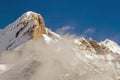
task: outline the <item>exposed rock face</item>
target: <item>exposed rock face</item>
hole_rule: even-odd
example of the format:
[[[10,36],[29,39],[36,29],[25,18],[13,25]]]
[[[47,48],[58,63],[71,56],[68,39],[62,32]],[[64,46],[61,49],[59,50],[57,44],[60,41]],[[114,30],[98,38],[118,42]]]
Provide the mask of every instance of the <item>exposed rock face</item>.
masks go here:
[[[93,48],[97,48],[100,47],[100,46],[97,41],[93,40],[94,39],[89,39],[88,41],[91,45]]]
[[[36,14],[34,14],[34,16],[33,14],[31,19],[32,21],[36,20],[36,24],[34,26],[33,39],[34,39],[38,38],[42,36],[42,34],[46,34],[47,33],[45,28],[45,24],[43,19],[40,15]]]
[[[79,39],[75,42],[75,43],[80,50],[85,51],[89,51],[90,53],[94,53],[102,55],[112,53],[112,51],[110,47],[106,45],[106,44],[110,42],[111,41],[98,42],[90,38],[91,39],[87,40],[85,38],[81,38]]]
[[[33,25],[32,30],[33,34],[32,32],[32,38],[35,39],[43,36],[42,35],[42,34],[46,34],[47,33],[46,30],[44,20],[41,15],[38,14],[33,12],[28,12],[26,13],[27,17],[25,18],[24,16],[22,21],[26,23],[35,22]],[[26,21],[26,19],[27,19],[27,20]]]
[[[23,15],[21,18],[20,22],[19,20],[20,25],[19,23],[18,26],[19,28],[19,24],[21,28],[16,34],[16,37],[18,37],[20,32],[23,31],[27,26],[28,28],[28,24],[31,23],[32,23],[31,26],[32,27],[27,30],[29,31],[26,31],[26,35],[27,34],[29,33],[32,38],[35,39],[43,36],[41,35],[43,34],[47,34],[45,26],[44,20],[41,15],[30,11],[24,14]],[[20,23],[21,24],[23,25],[21,27]],[[25,34],[25,33],[24,32],[24,34]]]
[[[80,50],[85,51],[95,52],[94,48],[93,48],[89,42],[84,38],[83,37],[81,38],[78,40],[79,39],[75,40],[74,44],[75,43]]]
[[[57,40],[59,37],[58,35],[45,27],[44,19],[43,19],[41,15],[31,11],[29,11],[25,13],[13,23],[9,25],[4,29],[0,31],[0,45],[3,47],[0,47],[0,52],[5,50],[9,50],[14,48],[18,46],[31,39],[43,38],[47,43],[53,40]]]

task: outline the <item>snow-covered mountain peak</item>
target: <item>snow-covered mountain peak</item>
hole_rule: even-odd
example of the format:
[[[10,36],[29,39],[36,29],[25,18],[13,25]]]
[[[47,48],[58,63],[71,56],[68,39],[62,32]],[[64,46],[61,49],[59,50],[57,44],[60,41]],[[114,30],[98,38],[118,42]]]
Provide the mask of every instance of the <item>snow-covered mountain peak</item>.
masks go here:
[[[5,29],[0,30],[0,64],[0,75],[0,80],[52,80],[81,80],[79,79],[86,80],[120,80],[120,74],[119,76],[120,70],[120,46],[115,43],[115,42],[108,39],[104,40],[106,41],[98,42],[91,38],[87,40],[83,37],[77,38],[79,37],[74,37],[71,35],[65,35],[61,36],[58,34],[52,31],[45,26],[45,24],[44,20],[40,14],[30,11],[29,11],[25,13],[14,22],[6,27]],[[117,79],[112,79],[115,78]]]
[[[26,15],[28,17],[34,14],[37,14],[38,16],[38,14],[32,11],[29,11],[23,14]],[[39,15],[40,15],[40,14],[39,13]]]
[[[5,29],[1,30],[0,37],[1,37],[0,40],[0,52],[5,50],[12,49],[18,46],[31,39],[43,38],[44,39],[46,43],[48,43],[53,40],[57,40],[59,37],[58,35],[47,28],[45,26],[44,20],[40,14],[30,11],[29,11],[25,13],[14,22],[6,27]]]
[[[110,44],[116,46],[118,46],[116,45],[118,44],[113,41],[109,39],[106,39],[102,42],[106,44]]]
[[[116,53],[120,54],[120,46],[118,44],[111,40],[107,39],[101,42],[97,42],[97,41],[91,38],[88,40],[87,40],[83,37],[79,38],[81,39],[75,39],[74,42],[80,50],[85,51],[89,51],[90,53],[103,54]]]
[[[54,42],[60,38],[60,35],[56,34],[56,33],[51,31],[50,29],[46,28],[44,20],[40,14],[30,11],[29,11],[25,13],[20,17],[13,23],[7,26],[5,29],[1,30],[0,31],[0,38],[1,36],[0,41],[0,52],[6,50],[12,49],[22,44],[31,39],[35,39],[40,38],[44,39],[44,40],[48,45],[50,42]],[[120,48],[118,44],[108,39],[104,40],[106,41],[98,42],[96,41],[91,38],[88,40],[83,37],[82,37],[78,39],[75,39],[73,43],[75,43],[75,44],[80,50],[84,52],[85,51],[87,51],[91,53],[101,54],[105,54],[113,52],[114,53],[118,53],[120,52]]]
[[[25,21],[37,20],[37,18],[42,20],[43,21],[44,21],[41,15],[32,11],[29,11],[25,13],[20,17],[23,21],[27,20]]]
[[[98,44],[104,45],[110,49],[113,53],[119,53],[120,55],[120,46],[118,44],[111,40],[107,39],[103,41]]]

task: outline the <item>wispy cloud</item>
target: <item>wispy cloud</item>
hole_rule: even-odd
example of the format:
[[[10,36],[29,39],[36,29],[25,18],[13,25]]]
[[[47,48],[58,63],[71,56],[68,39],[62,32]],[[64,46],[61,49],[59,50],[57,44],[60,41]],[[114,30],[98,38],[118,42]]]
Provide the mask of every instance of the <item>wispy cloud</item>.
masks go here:
[[[69,31],[74,29],[74,27],[68,26],[63,26],[63,27],[56,30],[57,33],[62,34],[69,33]]]
[[[96,29],[92,27],[88,27],[90,28],[85,29],[82,34],[82,36],[87,37],[85,38],[93,37],[91,36],[95,33]]]
[[[91,34],[95,32],[95,29],[93,28],[89,28],[85,30],[84,33],[88,33]]]

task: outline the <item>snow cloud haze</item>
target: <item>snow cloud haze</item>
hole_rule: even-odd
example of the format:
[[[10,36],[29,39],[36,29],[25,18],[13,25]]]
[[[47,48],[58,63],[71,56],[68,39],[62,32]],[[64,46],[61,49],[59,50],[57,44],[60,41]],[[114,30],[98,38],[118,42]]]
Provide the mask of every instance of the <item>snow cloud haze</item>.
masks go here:
[[[71,35],[64,35],[59,41],[51,43],[52,44],[44,44],[44,40],[40,39],[35,40],[31,40],[26,43],[18,48],[14,49],[15,50],[7,51],[3,52],[0,56],[0,63],[8,64],[12,64],[13,65],[9,70],[4,73],[0,75],[0,80],[114,80],[113,78],[113,74],[114,74],[111,68],[105,71],[100,71],[101,69],[93,67],[96,65],[91,65],[86,63],[85,61],[86,59],[78,56],[78,55],[83,53],[79,52],[75,52],[73,46],[74,48],[73,39],[74,41],[74,37]],[[91,62],[91,64],[93,63],[95,62]],[[97,70],[99,71],[96,71]]]

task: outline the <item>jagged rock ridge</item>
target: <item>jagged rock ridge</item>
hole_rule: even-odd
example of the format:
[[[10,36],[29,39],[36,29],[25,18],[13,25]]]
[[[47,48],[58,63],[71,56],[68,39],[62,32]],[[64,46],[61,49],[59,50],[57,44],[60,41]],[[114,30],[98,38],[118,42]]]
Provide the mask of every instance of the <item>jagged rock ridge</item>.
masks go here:
[[[88,51],[92,53],[100,54],[104,54],[115,53],[119,53],[120,49],[120,46],[116,43],[108,39],[105,39],[107,40],[100,42],[96,42],[98,41],[94,40],[91,38],[88,40],[86,40],[86,39],[82,37],[83,38],[77,39],[73,42],[76,44],[77,48],[78,48],[83,51]]]

